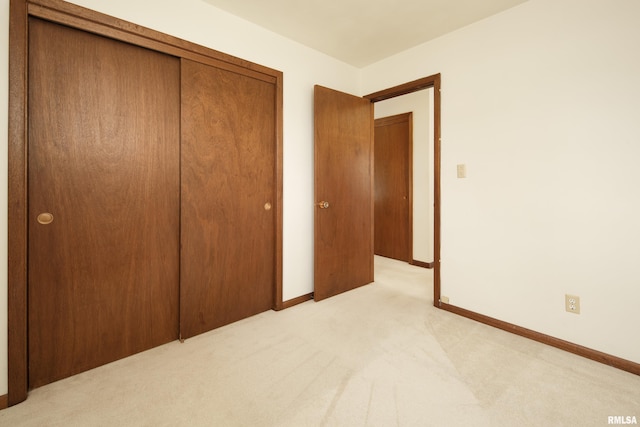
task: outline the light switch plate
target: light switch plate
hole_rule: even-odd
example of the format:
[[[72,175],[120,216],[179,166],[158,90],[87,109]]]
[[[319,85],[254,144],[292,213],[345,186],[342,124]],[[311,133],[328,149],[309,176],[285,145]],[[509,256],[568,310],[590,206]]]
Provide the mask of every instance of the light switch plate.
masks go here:
[[[464,164],[458,164],[457,167],[457,177],[460,178],[466,178],[466,165]]]

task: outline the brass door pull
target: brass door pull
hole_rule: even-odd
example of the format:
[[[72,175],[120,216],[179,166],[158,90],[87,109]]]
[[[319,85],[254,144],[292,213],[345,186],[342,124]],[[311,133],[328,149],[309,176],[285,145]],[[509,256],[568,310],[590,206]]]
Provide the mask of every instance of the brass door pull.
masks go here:
[[[325,209],[329,208],[329,203],[326,201],[322,201],[315,204],[321,209]]]
[[[47,225],[53,222],[54,216],[50,213],[42,213],[37,216],[37,222],[43,225]]]

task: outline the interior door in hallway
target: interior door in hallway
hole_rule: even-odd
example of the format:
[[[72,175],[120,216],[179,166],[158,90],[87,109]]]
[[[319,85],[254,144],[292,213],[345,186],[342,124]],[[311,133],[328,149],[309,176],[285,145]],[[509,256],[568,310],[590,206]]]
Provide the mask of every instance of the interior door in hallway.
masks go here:
[[[178,338],[179,254],[179,61],[175,58],[135,46],[37,19],[31,19],[29,39],[28,246],[28,320],[29,386],[33,388],[95,367]]]
[[[408,262],[412,262],[412,152],[412,113],[405,113],[375,120],[375,238],[375,254]]]
[[[181,337],[186,338],[270,309],[274,303],[275,279],[275,208],[276,84],[246,75],[183,59],[182,68],[181,267]]]
[[[318,301],[373,282],[373,106],[369,100],[316,85],[314,94],[315,118],[315,191],[314,298]]]

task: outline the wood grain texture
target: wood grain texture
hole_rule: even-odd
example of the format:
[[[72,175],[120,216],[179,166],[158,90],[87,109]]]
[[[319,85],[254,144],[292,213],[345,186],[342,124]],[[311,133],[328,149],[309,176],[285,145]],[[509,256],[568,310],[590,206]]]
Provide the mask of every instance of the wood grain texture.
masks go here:
[[[282,137],[283,127],[282,118],[283,104],[282,100],[283,80],[282,72],[238,58],[128,22],[59,0],[10,0],[10,14],[9,73],[10,77],[9,94],[9,219],[8,252],[9,256],[8,311],[9,333],[8,353],[9,369],[8,399],[11,406],[27,398],[28,385],[27,336],[27,193],[27,124],[27,88],[29,84],[27,72],[28,48],[28,16],[36,17],[86,31],[179,57],[189,58],[221,68],[238,71],[267,82],[275,82],[277,89],[275,105],[277,117],[275,135],[277,141],[275,172],[277,179],[275,193],[274,213],[277,217],[276,226],[277,237],[275,262],[276,290],[274,297],[274,307],[282,306]]]
[[[315,239],[314,297],[317,301],[373,282],[373,106],[368,100],[315,85],[315,202],[326,201],[330,204],[327,209],[315,208]]]
[[[276,90],[275,85],[243,75],[183,59],[182,74],[181,243],[181,337],[186,338],[270,309],[273,305],[275,285],[275,233],[276,225],[275,204]],[[269,211],[265,209],[266,202],[273,206]]]
[[[179,236],[179,62],[176,58],[37,19],[30,19],[29,78],[29,384],[33,388],[162,344],[178,338]],[[35,218],[42,212],[51,212],[55,218],[52,224],[40,225]]]
[[[412,213],[412,180],[413,176],[412,161],[412,113],[405,113],[375,120],[375,215],[374,237],[375,243],[375,254],[402,261],[411,262],[413,258]]]
[[[27,127],[26,113],[27,71],[27,17],[25,0],[10,0],[9,46],[9,95],[8,140],[8,303],[8,405],[14,405],[23,401],[27,398],[28,383],[27,378],[27,262],[27,159],[26,155]]]
[[[172,55],[177,57],[190,59],[232,71],[240,72],[247,75],[273,83],[276,81],[279,71],[199,45],[132,23],[63,1],[57,0],[32,0],[27,2],[29,15],[64,24],[73,28],[77,28],[118,40]]]

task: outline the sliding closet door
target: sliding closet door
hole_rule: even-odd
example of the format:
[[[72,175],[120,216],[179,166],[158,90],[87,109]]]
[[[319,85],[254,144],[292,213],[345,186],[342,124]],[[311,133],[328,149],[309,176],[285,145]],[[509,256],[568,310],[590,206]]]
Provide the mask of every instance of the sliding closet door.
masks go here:
[[[275,124],[276,86],[272,83],[244,75],[183,59],[182,66],[181,224],[181,280],[180,299],[181,337],[186,338],[270,309],[274,302],[275,230]]]
[[[37,19],[31,19],[29,36],[28,249],[28,310],[29,386],[33,388],[176,339],[179,325],[179,191],[180,65],[178,59],[142,48]]]

